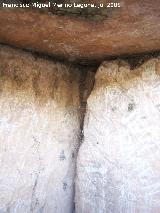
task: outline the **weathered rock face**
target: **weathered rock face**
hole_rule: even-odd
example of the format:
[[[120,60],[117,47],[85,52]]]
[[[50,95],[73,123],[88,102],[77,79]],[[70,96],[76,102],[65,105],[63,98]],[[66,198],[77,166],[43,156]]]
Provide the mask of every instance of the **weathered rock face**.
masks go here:
[[[160,209],[160,125],[160,59],[152,59],[135,70],[131,70],[127,64],[122,61],[104,62],[97,72],[95,86],[88,100],[88,107],[84,127],[84,142],[81,147],[78,155],[76,189],[76,213],[102,213],[106,212],[123,213],[135,213],[139,212],[154,213],[158,213]]]
[[[80,123],[79,118],[79,72],[74,68],[58,63],[41,59],[36,59],[32,56],[24,53],[20,51],[16,51],[9,48],[0,47],[0,169],[0,212],[14,212],[18,213],[33,212],[71,213],[73,209],[74,193],[75,160],[79,139]]]
[[[115,8],[104,6],[103,10],[95,8],[88,8],[86,12],[83,16],[87,16],[84,20],[71,17],[71,14],[82,18],[82,12],[86,11],[83,9],[76,13],[75,12],[76,8],[68,8],[69,12],[66,12],[66,8],[62,8],[56,12],[57,14],[62,13],[61,15],[46,14],[42,14],[38,12],[18,9],[10,9],[0,8],[0,42],[22,48],[30,49],[55,56],[62,59],[84,63],[98,63],[109,57],[135,54],[160,50],[160,18],[159,14],[160,2],[159,0],[145,0],[141,1],[137,0],[119,0],[121,7]],[[102,3],[98,0],[88,0],[89,2]],[[109,0],[102,0],[106,5]],[[82,2],[88,2],[88,1],[82,0]]]
[[[158,213],[160,208],[160,150],[160,62],[159,58],[150,60],[134,70],[130,69],[129,65],[123,61],[104,62],[97,71],[94,89],[92,89],[94,73],[86,72],[88,67],[81,71],[78,67],[42,59],[15,49],[0,46],[0,169],[0,213],[10,212],[15,213],[43,212],[52,213],[74,213],[74,198],[76,202],[76,213],[103,213],[107,212],[120,213],[135,213],[139,212],[152,213]],[[84,139],[79,151],[77,165],[76,160],[77,153],[82,139],[81,130],[83,126],[83,116],[86,112],[84,127]],[[74,197],[75,188],[74,184],[76,167],[77,167],[76,188],[76,196]],[[88,100],[87,112],[85,108],[86,100],[91,90],[93,90]]]

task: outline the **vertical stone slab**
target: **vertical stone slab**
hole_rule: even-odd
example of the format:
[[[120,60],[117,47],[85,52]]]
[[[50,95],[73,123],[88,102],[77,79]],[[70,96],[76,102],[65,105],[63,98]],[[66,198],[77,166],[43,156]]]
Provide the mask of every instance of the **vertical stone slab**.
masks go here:
[[[72,213],[74,204],[74,187],[75,161],[78,145],[79,147],[79,124],[79,75],[76,69],[70,66],[34,57],[21,51],[5,48],[1,46],[0,49],[0,213],[8,212],[13,213],[43,212],[48,213]]]
[[[129,65],[122,61],[104,62],[97,71],[95,86],[88,100],[87,113],[85,117],[84,132],[84,141],[80,148],[77,165],[76,194],[76,213],[156,213],[160,212],[160,74],[160,59],[152,59],[145,63],[135,70],[130,70]]]

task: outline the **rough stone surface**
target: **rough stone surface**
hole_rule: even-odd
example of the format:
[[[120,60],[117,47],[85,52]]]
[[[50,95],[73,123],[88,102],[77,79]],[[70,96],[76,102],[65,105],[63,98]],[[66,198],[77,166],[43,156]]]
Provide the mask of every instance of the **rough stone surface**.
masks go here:
[[[70,66],[34,57],[21,51],[14,50],[9,48],[0,47],[0,213],[8,212],[15,213],[41,212],[52,213],[72,213],[74,206],[74,187],[75,161],[77,150],[79,143],[79,129],[80,125],[79,116],[79,74],[76,69]]]
[[[95,10],[97,21],[88,20],[88,21],[66,16],[66,11],[64,11],[64,16],[60,16],[51,14],[43,14],[39,12],[18,9],[8,9],[0,8],[0,42],[22,48],[30,49],[49,54],[61,58],[72,61],[76,61],[86,63],[97,63],[109,57],[115,56],[141,53],[160,50],[160,18],[159,14],[160,2],[159,0],[145,0],[141,1],[137,0],[120,0],[121,8],[113,8],[111,7],[107,8],[107,13],[104,21],[98,20],[102,17]],[[106,5],[109,0],[102,0]],[[99,0],[95,0],[94,2],[100,3]],[[73,10],[75,8],[68,8]]]
[[[88,105],[84,125],[84,141],[80,149],[78,156],[76,186],[76,213],[135,213],[139,212],[144,213],[156,213],[160,212],[160,74],[160,59],[152,59],[145,63],[135,70],[130,70],[129,65],[122,61],[104,62],[98,70],[96,77],[96,81],[95,86],[88,100]]]

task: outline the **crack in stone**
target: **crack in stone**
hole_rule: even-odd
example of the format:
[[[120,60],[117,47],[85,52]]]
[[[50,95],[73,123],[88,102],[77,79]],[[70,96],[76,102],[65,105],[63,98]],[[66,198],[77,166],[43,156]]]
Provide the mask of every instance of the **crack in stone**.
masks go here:
[[[40,174],[42,171],[43,170],[42,161],[40,154],[40,149],[39,151],[40,146],[40,142],[34,135],[33,138],[34,143],[32,147],[35,147],[37,155],[38,155],[38,163],[39,161],[38,172],[37,171],[36,176],[32,190],[31,200],[30,211],[33,212],[34,212],[35,209],[39,204],[38,198],[36,196],[36,191],[39,179]]]

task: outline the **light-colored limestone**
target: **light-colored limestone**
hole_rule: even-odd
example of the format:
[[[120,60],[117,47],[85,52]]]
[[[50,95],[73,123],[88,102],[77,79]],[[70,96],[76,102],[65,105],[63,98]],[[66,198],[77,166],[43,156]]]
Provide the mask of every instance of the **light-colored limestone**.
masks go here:
[[[96,75],[96,81],[95,86],[88,100],[87,113],[85,117],[84,130],[84,141],[79,150],[77,166],[76,191],[76,213],[160,213],[160,74],[160,59],[152,59],[145,63],[135,70],[131,70],[128,64],[122,61],[104,62],[100,67]]]
[[[77,150],[79,143],[79,133],[80,129],[79,114],[79,74],[76,69],[70,66],[34,57],[21,51],[5,48],[1,46],[0,49],[0,213],[26,213],[30,212],[39,213],[72,213],[74,204],[74,186],[75,164]]]

